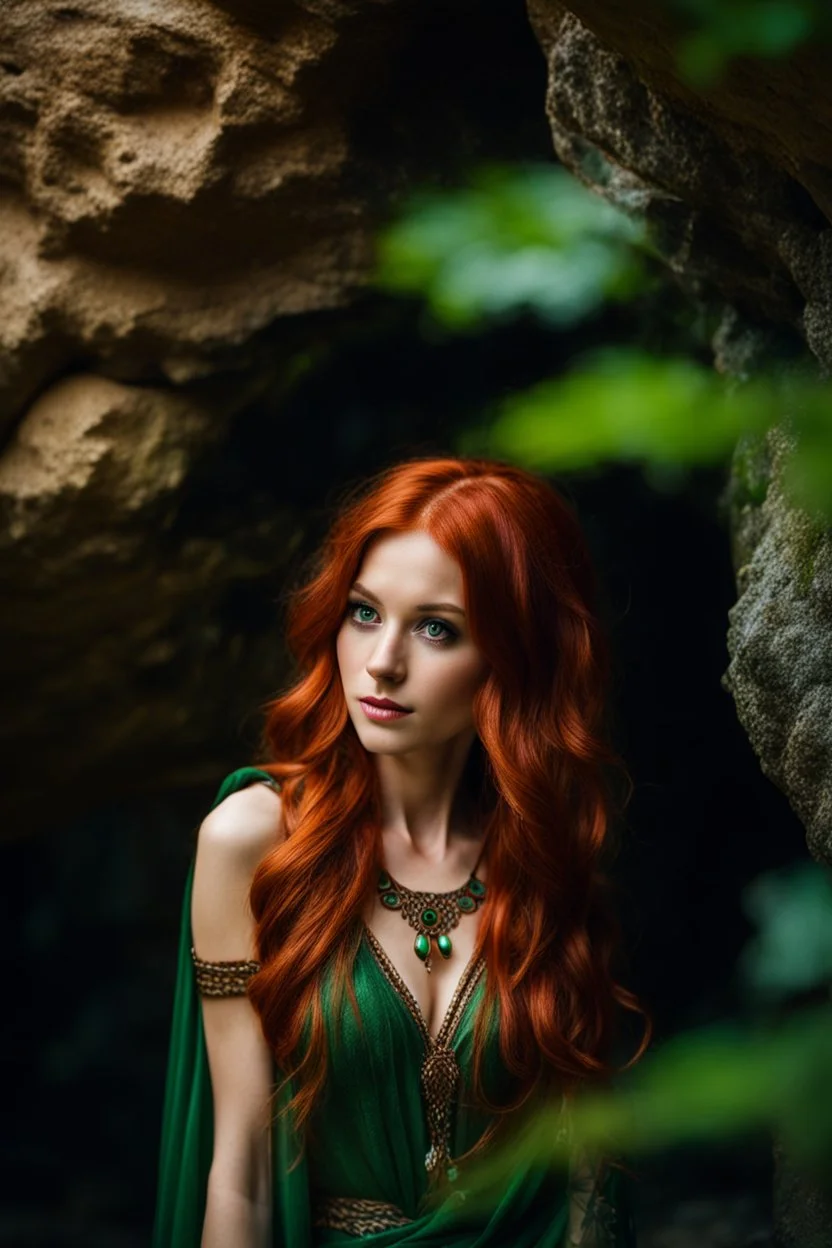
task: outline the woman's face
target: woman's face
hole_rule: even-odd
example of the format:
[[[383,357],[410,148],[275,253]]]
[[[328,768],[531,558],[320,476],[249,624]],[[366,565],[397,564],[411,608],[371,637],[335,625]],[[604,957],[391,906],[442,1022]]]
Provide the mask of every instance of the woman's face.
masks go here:
[[[337,658],[348,711],[362,744],[369,752],[399,754],[449,743],[462,734],[473,736],[472,702],[487,667],[471,638],[464,609],[463,581],[460,566],[422,530],[379,538],[367,551],[349,596],[349,603],[337,639]],[[366,698],[393,701],[409,713],[384,713],[361,701]]]

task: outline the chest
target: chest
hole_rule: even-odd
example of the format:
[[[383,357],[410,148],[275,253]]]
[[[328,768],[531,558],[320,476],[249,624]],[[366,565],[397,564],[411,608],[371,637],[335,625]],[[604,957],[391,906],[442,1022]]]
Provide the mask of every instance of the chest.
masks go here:
[[[376,892],[365,907],[362,916],[365,924],[382,948],[391,967],[415,1000],[431,1036],[436,1039],[450,1010],[459,986],[472,960],[482,917],[481,907],[470,913],[461,912],[458,923],[448,931],[452,946],[451,955],[446,959],[439,954],[434,940],[429,973],[413,948],[417,933],[404,916],[401,909],[389,909],[381,903]],[[478,879],[484,879],[484,871],[478,870]],[[447,891],[440,887],[437,891]]]

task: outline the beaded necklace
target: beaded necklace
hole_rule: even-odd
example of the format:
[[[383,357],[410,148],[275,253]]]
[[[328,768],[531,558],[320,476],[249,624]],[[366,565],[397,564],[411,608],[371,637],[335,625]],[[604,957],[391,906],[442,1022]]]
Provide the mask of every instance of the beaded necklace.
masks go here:
[[[397,882],[386,869],[380,871],[377,887],[381,904],[391,910],[399,910],[402,916],[417,933],[413,947],[417,956],[424,965],[427,972],[431,971],[432,941],[445,961],[450,958],[453,947],[449,932],[457,925],[462,914],[475,913],[486,897],[486,884],[475,875],[482,857],[484,845],[469,877],[462,886],[447,892],[430,892],[411,890]]]

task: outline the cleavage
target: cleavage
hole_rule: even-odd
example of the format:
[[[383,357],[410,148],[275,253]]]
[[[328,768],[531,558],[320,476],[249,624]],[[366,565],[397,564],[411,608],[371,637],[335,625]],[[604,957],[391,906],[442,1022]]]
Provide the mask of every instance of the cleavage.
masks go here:
[[[430,1035],[435,1039],[442,1027],[457,989],[472,958],[481,912],[463,915],[456,927],[449,932],[453,947],[450,959],[443,959],[434,945],[431,958],[432,970],[428,973],[412,946],[417,933],[401,916],[401,912],[387,909],[374,897],[363,914],[366,925],[375,937],[394,970],[415,999]]]

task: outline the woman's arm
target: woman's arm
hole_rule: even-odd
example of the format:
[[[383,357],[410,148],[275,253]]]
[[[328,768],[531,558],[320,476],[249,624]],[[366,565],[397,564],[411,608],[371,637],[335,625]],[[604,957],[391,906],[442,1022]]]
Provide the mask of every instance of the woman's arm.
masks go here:
[[[214,1107],[214,1149],[207,1190],[202,1248],[263,1248],[270,1243],[272,1210],[270,1098],[273,1087],[273,1062],[257,1016],[247,996],[202,997],[203,1020]],[[197,958],[210,962],[255,960],[254,920],[247,901],[253,875],[260,860],[284,836],[280,795],[265,785],[256,783],[230,795],[206,816],[199,830],[191,910],[193,943]]]

